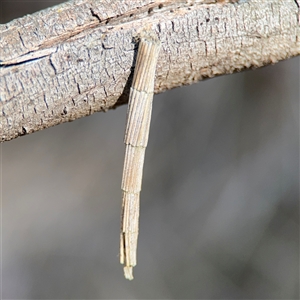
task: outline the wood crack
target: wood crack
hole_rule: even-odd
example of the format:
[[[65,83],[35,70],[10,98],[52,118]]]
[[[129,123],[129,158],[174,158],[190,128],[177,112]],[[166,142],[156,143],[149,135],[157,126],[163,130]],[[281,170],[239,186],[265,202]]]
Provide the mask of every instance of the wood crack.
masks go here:
[[[37,51],[32,51],[21,56],[15,59],[10,60],[6,61],[0,61],[0,68],[7,67],[5,68],[10,67],[20,65],[37,60],[41,59],[45,57],[49,56],[57,51],[57,48],[48,48],[50,49],[45,49]]]

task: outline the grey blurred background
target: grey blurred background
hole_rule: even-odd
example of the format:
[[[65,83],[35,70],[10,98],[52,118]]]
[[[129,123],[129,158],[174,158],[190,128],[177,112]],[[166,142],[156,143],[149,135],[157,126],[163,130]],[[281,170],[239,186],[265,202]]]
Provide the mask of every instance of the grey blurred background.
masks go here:
[[[140,233],[138,249],[138,264],[134,271],[135,279],[131,282],[124,279],[118,256],[121,198],[120,186],[124,155],[123,138],[127,106],[94,115],[4,143],[1,147],[2,157],[2,299],[299,299],[299,58],[294,58],[269,67],[208,80],[191,86],[174,89],[155,97],[149,145],[147,149],[141,200]],[[56,4],[63,1],[11,1],[1,1],[1,23]]]

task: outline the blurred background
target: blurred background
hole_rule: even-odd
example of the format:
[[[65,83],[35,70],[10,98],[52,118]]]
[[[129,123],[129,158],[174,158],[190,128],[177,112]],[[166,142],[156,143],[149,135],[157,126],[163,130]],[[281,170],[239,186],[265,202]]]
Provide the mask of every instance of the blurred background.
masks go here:
[[[118,262],[121,201],[120,188],[124,155],[123,138],[127,105],[64,124],[2,144],[2,299],[299,299],[299,58],[294,58],[265,68],[217,78],[169,91],[155,97],[149,145],[147,149],[141,198],[140,232],[138,248],[138,264],[134,271],[135,279],[131,282],[124,279],[122,267]],[[1,23],[64,1],[11,1],[1,1]]]

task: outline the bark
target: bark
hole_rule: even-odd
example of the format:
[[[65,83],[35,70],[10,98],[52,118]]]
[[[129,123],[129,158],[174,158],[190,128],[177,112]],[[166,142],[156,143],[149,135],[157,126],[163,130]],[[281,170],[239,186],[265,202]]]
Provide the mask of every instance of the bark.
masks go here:
[[[154,30],[162,43],[156,74],[155,92],[159,93],[168,89],[196,82],[205,78],[236,72],[249,68],[256,68],[298,55],[300,51],[299,0],[223,0],[173,1],[143,0],[127,1],[74,0],[21,18],[0,26],[0,97],[1,118],[0,127],[1,141],[5,141],[52,126],[115,107],[127,101],[138,43],[136,39],[140,32],[146,30]]]

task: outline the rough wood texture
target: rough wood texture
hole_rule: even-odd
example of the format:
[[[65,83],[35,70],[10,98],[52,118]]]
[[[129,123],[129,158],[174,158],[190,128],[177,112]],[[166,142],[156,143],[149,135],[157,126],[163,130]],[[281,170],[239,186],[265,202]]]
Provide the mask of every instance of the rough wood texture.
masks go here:
[[[185,84],[190,84],[204,78],[230,73],[252,67],[259,67],[298,55],[300,51],[299,5],[297,0],[266,0],[214,1],[210,0],[186,1],[171,1],[143,0],[127,1],[73,0],[0,26],[0,94],[1,121],[0,125],[1,141],[11,140],[16,137],[88,115],[97,111],[106,110],[127,101],[136,51],[136,43],[133,38],[139,31],[150,27],[157,32],[162,45],[158,63],[155,89],[156,93]]]

